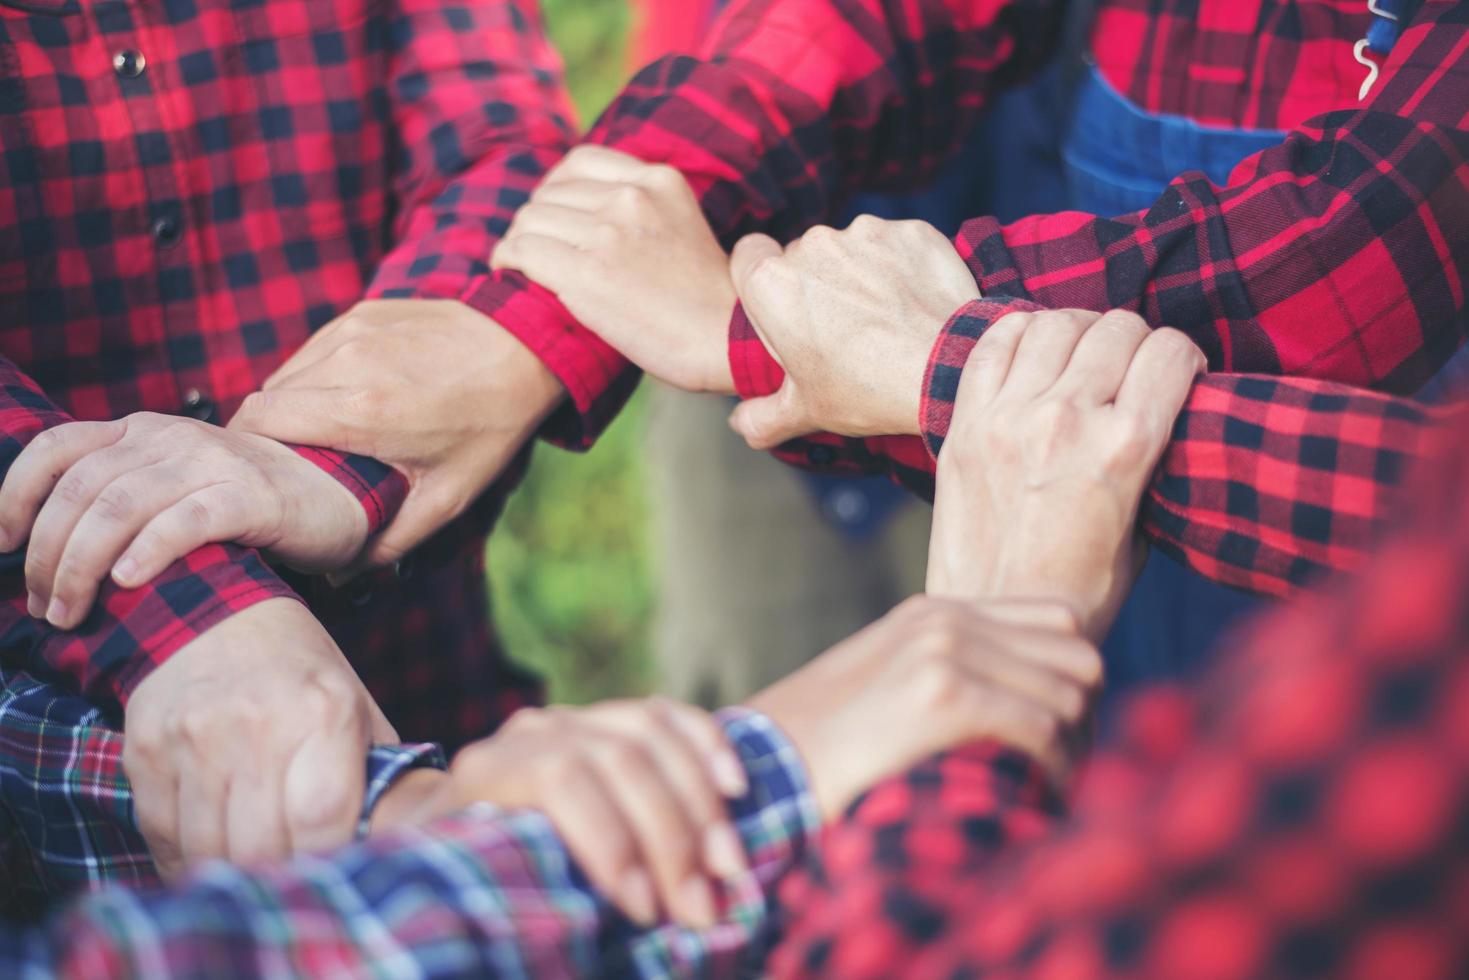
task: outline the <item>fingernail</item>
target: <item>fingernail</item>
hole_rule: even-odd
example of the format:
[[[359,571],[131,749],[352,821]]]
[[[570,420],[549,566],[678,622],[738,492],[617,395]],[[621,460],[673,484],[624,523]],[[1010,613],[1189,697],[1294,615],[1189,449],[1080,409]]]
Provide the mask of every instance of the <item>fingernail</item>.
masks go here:
[[[131,586],[138,570],[138,562],[130,557],[125,556],[116,563],[113,569],[113,578],[120,586]]]
[[[631,869],[624,874],[619,889],[619,904],[627,915],[637,923],[647,926],[653,925],[657,920],[656,901],[652,883],[646,872],[639,869]]]
[[[709,870],[722,879],[726,880],[738,877],[746,872],[747,868],[745,852],[742,842],[732,826],[727,823],[719,823],[709,828],[705,833],[704,848],[705,860]]]
[[[715,781],[722,794],[729,798],[740,798],[748,792],[748,780],[744,768],[732,755],[721,753],[714,756],[712,762],[712,770]]]
[[[41,598],[33,592],[29,592],[27,598],[27,613],[33,618],[39,619],[44,618],[46,608]]]
[[[65,622],[65,618],[67,614],[67,606],[60,598],[53,597],[46,611],[46,618],[52,625],[60,627]]]
[[[0,553],[13,551],[13,548],[10,543],[10,538],[8,532],[4,529],[0,527]]]
[[[683,924],[696,928],[708,928],[714,925],[715,919],[714,897],[710,886],[706,879],[701,876],[690,876],[679,888],[680,919]]]

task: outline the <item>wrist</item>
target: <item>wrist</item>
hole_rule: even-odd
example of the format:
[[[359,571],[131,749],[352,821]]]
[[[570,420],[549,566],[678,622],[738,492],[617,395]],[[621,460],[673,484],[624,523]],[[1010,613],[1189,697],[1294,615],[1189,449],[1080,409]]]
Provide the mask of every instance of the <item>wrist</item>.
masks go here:
[[[283,446],[291,478],[283,482],[284,519],[274,541],[264,546],[267,553],[301,572],[315,574],[342,569],[362,552],[371,528],[363,502],[344,484],[309,459]]]

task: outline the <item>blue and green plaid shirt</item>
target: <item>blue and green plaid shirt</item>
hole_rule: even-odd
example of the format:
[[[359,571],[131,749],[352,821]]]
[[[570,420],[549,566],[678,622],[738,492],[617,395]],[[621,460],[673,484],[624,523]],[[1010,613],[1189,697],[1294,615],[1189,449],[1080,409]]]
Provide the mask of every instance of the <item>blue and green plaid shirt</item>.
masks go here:
[[[333,852],[253,869],[210,863],[179,887],[160,888],[133,820],[131,795],[120,767],[122,739],[103,714],[78,697],[24,673],[0,669],[0,852],[13,912],[47,917],[42,926],[0,925],[0,974],[7,977],[240,976],[503,977],[740,975],[757,965],[769,940],[772,887],[796,861],[820,822],[796,751],[767,718],[743,709],[728,709],[720,718],[750,777],[751,791],[730,808],[751,860],[751,874],[725,885],[719,925],[700,933],[672,926],[640,931],[588,885],[546,818],[535,812],[507,813],[484,804],[426,826],[366,838]],[[373,749],[364,818],[398,774],[415,766],[444,763],[434,745]],[[47,904],[81,890],[92,891],[58,912]]]

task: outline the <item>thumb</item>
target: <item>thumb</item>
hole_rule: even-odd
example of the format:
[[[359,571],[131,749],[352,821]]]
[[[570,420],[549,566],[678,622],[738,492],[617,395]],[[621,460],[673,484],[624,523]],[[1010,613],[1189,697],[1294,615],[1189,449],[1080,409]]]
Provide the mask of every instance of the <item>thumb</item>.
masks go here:
[[[233,431],[241,431],[267,437],[280,442],[372,455],[370,448],[362,445],[356,427],[347,424],[343,417],[346,413],[346,389],[336,388],[277,389],[254,392],[246,398],[226,427]]]
[[[750,234],[738,241],[731,254],[730,273],[737,295],[747,306],[751,305],[750,291],[754,274],[761,265],[768,260],[779,259],[784,255],[784,249],[772,238],[763,234]]]
[[[746,401],[737,406],[730,417],[729,424],[755,450],[769,450],[797,437],[810,434],[818,429],[808,421],[795,389],[788,379],[775,394]]]

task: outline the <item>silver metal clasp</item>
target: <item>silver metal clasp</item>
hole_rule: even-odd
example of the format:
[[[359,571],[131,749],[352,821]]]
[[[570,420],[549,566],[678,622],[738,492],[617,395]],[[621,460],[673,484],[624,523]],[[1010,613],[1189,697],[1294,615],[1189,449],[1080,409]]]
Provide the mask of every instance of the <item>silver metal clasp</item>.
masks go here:
[[[1356,42],[1353,49],[1353,55],[1356,61],[1368,69],[1368,73],[1359,90],[1359,101],[1365,100],[1378,78],[1380,71],[1378,64],[1365,55],[1369,42],[1365,38]]]
[[[1379,0],[1368,0],[1368,8],[1370,12],[1380,17],[1396,22],[1400,20],[1398,15],[1379,6]]]

